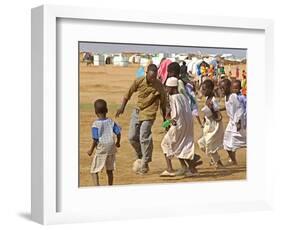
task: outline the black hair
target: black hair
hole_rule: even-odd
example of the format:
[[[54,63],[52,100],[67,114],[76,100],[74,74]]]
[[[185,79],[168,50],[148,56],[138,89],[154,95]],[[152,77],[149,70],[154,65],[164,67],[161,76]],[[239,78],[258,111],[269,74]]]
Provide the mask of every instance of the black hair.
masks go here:
[[[154,64],[149,64],[147,68],[147,71],[150,71],[157,72],[158,70],[157,66]]]
[[[231,86],[231,81],[228,79],[223,79],[221,82],[225,84],[226,86],[230,88]]]
[[[241,81],[237,79],[233,81],[232,84],[236,84],[235,83],[240,85],[240,90],[242,88],[241,83]]]
[[[173,72],[177,75],[181,74],[180,73],[180,66],[177,62],[173,62],[169,64],[167,70],[169,72]]]
[[[211,79],[207,79],[201,84],[204,85],[205,85],[208,90],[209,88],[212,92],[214,89],[214,83]]]
[[[186,65],[186,62],[184,61],[183,60],[182,65]]]
[[[94,103],[95,113],[98,114],[106,114],[108,112],[107,105],[106,101],[102,99],[97,99]]]

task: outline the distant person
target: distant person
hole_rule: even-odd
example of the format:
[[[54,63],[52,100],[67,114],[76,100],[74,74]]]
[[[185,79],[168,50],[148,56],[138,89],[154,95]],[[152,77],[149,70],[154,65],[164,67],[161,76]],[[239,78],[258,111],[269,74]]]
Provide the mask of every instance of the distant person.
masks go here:
[[[156,118],[157,111],[160,103],[164,122],[166,111],[166,95],[164,87],[161,82],[157,78],[157,66],[151,63],[147,68],[146,76],[135,80],[124,97],[121,107],[117,110],[116,117],[119,117],[124,111],[127,104],[131,97],[135,92],[138,93],[136,106],[133,111],[131,117],[129,128],[129,139],[130,143],[135,151],[136,155],[136,161],[141,161],[140,167],[137,173],[140,174],[146,174],[149,170],[149,164],[152,160],[153,144],[152,133],[151,129]]]
[[[98,118],[97,120],[93,122],[92,127],[92,137],[93,141],[91,146],[87,153],[91,156],[95,148],[95,154],[93,158],[91,167],[90,171],[95,186],[100,186],[99,179],[99,171],[100,173],[104,167],[106,170],[108,181],[108,185],[113,185],[113,173],[115,162],[115,155],[117,151],[116,147],[119,148],[120,146],[121,132],[121,128],[111,119],[106,117],[107,111],[108,113],[107,105],[106,101],[102,100],[103,99],[99,99],[94,102],[94,106],[95,112]],[[117,137],[116,144],[114,138],[114,133]]]
[[[168,76],[167,68],[170,63],[171,63],[173,62],[169,59],[163,58],[160,63],[158,71],[158,75],[157,78],[161,81],[164,86],[165,84],[165,82]]]
[[[182,78],[186,78],[188,76],[186,63],[187,62],[183,61],[181,66],[180,69],[180,77]]]

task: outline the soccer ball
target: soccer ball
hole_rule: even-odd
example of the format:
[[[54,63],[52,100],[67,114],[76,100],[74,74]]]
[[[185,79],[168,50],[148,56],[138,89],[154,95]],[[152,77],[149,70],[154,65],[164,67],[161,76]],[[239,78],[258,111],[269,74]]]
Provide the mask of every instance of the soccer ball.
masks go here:
[[[132,169],[135,173],[139,171],[141,167],[141,159],[137,159],[133,164],[133,165]]]

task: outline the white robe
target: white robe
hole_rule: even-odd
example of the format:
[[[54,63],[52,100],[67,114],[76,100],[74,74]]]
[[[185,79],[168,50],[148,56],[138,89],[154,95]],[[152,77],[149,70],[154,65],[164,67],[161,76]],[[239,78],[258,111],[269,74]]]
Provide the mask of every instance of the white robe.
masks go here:
[[[195,150],[194,145],[194,141],[193,122],[192,113],[188,104],[188,99],[184,95],[180,94],[170,95],[169,99],[171,110],[171,119],[174,119],[176,121],[176,125],[171,125],[170,129],[165,135],[161,143],[161,145],[164,155],[165,153],[168,157],[175,156],[182,159],[193,159]]]
[[[217,154],[217,151],[223,147],[223,142],[224,130],[222,121],[216,121],[213,119],[213,115],[210,109],[206,105],[200,110],[204,113],[205,117],[205,121],[203,131],[203,136],[198,140],[198,144],[201,149],[208,155],[215,154]],[[214,97],[212,98],[213,108],[215,111],[219,111],[219,105],[216,99]],[[216,162],[219,158],[217,156]]]
[[[245,122],[244,120],[245,118],[244,114],[245,112],[242,105],[241,104],[238,100],[236,94],[231,94],[228,101],[225,100],[226,111],[229,118],[229,121],[225,131],[224,138],[224,149],[230,151],[235,151],[239,148],[246,147],[246,130],[244,125],[241,125],[241,128],[238,132],[237,129],[236,123],[238,123],[240,119],[242,124],[246,123]]]

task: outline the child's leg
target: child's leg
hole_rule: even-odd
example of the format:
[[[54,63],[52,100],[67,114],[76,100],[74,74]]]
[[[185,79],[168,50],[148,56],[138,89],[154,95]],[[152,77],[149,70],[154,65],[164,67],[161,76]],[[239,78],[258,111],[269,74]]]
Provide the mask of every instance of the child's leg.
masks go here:
[[[210,154],[211,158],[217,167],[223,166],[222,161],[221,163],[220,157],[218,153],[219,152],[215,152],[215,153]]]
[[[166,154],[165,155],[164,154],[167,166],[167,171],[170,172],[174,172],[174,169],[173,168],[171,159],[168,158]]]
[[[113,170],[106,170],[106,171],[108,178],[108,185],[113,185]]]
[[[187,164],[185,160],[184,159],[180,159],[179,157],[179,159],[182,169],[186,171],[187,169]]]
[[[199,116],[196,116],[196,118],[201,128],[203,128],[203,125]]]
[[[198,172],[196,168],[198,166],[203,164],[203,163],[200,159],[196,158],[197,159],[190,160],[186,160],[187,165],[188,163],[189,168],[192,173],[196,173]]]
[[[92,177],[93,183],[95,186],[99,186],[100,185],[99,182],[99,178],[98,173],[91,173]]]
[[[236,157],[236,152],[234,151],[227,151],[232,164],[236,165],[237,164]]]

